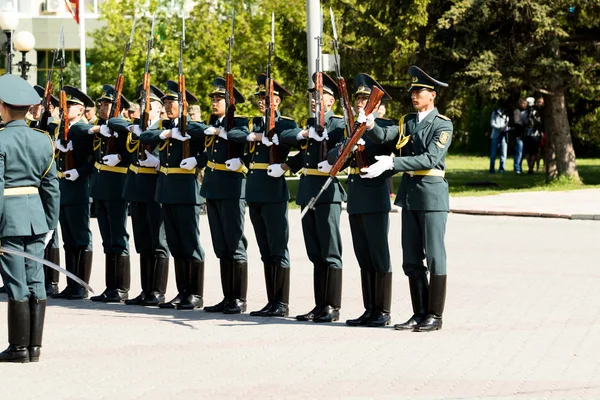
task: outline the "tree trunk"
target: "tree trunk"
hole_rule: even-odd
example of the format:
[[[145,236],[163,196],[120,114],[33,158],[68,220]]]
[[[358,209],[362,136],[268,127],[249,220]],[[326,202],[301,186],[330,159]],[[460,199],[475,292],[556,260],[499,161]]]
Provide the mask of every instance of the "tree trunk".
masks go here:
[[[547,139],[545,155],[545,160],[547,176],[547,180],[555,179],[561,176],[565,176],[577,182],[581,182],[579,176],[576,166],[576,157],[572,142],[570,127],[565,104],[564,89],[557,89],[550,95],[545,96],[545,117],[544,125],[547,135]]]

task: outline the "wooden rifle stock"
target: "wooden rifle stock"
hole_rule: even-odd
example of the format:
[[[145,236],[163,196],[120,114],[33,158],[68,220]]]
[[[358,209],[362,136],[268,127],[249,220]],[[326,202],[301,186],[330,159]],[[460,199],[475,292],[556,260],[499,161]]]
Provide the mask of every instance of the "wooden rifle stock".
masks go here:
[[[149,115],[151,110],[150,97],[150,73],[144,73],[143,84],[144,108],[142,111],[141,125],[140,128],[144,131],[148,129],[149,125]],[[140,155],[141,160],[146,160],[147,158],[146,151],[151,152],[153,148],[149,145],[142,145],[142,151]]]
[[[274,104],[274,83],[272,79],[266,79],[266,95],[265,99],[266,103],[265,128],[265,133],[270,141],[272,140],[274,133],[276,112]],[[279,152],[278,145],[274,144],[269,147],[269,164],[281,163]]]
[[[44,97],[42,101],[42,106],[43,110],[42,114],[40,118],[40,129],[44,131],[48,129],[48,124],[50,119],[52,115],[50,110],[51,102],[52,97],[53,85],[51,81],[47,81],[45,86]]]
[[[226,113],[227,117],[227,125],[226,127],[227,131],[233,129],[235,121],[234,120],[236,109],[234,91],[234,79],[232,73],[226,73],[226,95],[227,109]]]
[[[315,100],[316,104],[315,123],[315,129],[318,135],[322,137],[325,127],[325,111],[323,95],[323,77],[322,72],[317,72],[315,79]],[[323,140],[320,145],[320,156],[321,160],[327,160],[327,144],[325,140]]]
[[[347,133],[348,136],[352,135],[354,130],[355,126],[354,116],[352,112],[352,107],[345,80],[343,77],[338,77],[338,86],[340,90],[340,96],[344,112],[344,116]],[[355,159],[357,163],[359,168],[365,167],[367,166],[367,162],[363,153],[364,149],[364,145],[357,145],[357,149],[355,153]]]
[[[63,144],[66,147],[69,141],[69,124],[67,103],[66,94],[65,90],[61,90],[60,95],[60,120],[59,139]],[[65,153],[65,170],[70,170],[74,168],[74,161],[71,150]]]
[[[182,136],[186,135],[187,120],[188,110],[188,105],[186,97],[185,77],[182,73],[179,76],[178,82],[180,93],[179,92],[180,100],[179,107],[182,107],[179,111],[179,117],[178,128]],[[182,142],[182,158],[190,158],[190,147],[189,140]]]
[[[110,117],[118,117],[121,111],[121,99],[124,82],[124,76],[121,74],[119,74],[115,85],[115,97],[113,101]],[[116,154],[116,142],[117,138],[115,137],[114,132],[111,132],[111,136],[108,138],[106,149],[106,154]]]
[[[331,169],[329,175],[334,178],[343,167],[354,146],[355,146],[366,130],[366,123],[355,126],[349,141],[344,147],[336,162]],[[384,92],[376,86],[373,86],[370,96],[364,111],[367,116],[376,110],[374,109],[384,96]]]

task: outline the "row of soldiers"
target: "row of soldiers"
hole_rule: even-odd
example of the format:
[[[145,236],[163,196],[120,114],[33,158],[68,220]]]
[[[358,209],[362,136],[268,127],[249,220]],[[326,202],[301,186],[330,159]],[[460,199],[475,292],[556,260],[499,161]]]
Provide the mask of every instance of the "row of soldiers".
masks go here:
[[[215,79],[210,93],[212,113],[207,123],[191,121],[179,127],[179,83],[168,80],[165,92],[152,85],[148,130],[142,130],[140,121],[108,117],[117,92],[108,84],[96,102],[98,118],[93,124],[83,121],[84,110],[95,103],[76,87],[66,86],[69,139],[57,137],[59,126],[51,124],[47,133],[55,139],[57,173],[60,184],[60,222],[67,269],[89,283],[92,261],[89,198],[93,198],[105,256],[105,290],[90,300],[186,310],[205,307],[204,311],[234,314],[245,312],[248,276],[247,241],[244,232],[244,218],[247,204],[263,262],[268,303],[250,316],[285,317],[289,312],[290,277],[288,208],[289,192],[284,175],[288,170],[301,175],[296,201],[303,209],[320,190],[348,140],[343,117],[334,115],[333,108],[341,93],[335,81],[323,73],[324,127],[311,117],[303,129],[278,111],[282,100],[291,93],[274,81],[275,134],[270,138],[265,134],[265,116],[250,119],[236,115],[232,124],[227,120],[226,83],[223,78]],[[362,111],[375,85],[390,98],[381,85],[365,73],[356,76],[354,98],[360,124],[366,124],[367,132],[345,164],[350,168],[346,191],[336,178],[301,221],[307,254],[314,267],[314,308],[295,318],[302,321],[331,322],[339,319],[342,289],[342,250],[339,226],[343,201],[347,203],[354,248],[360,268],[365,313],[346,322],[353,326],[387,326],[390,322],[392,272],[388,241],[390,201],[386,178],[400,171],[405,171],[396,203],[403,207],[403,268],[409,279],[414,315],[395,329],[425,331],[440,329],[445,296],[445,252],[443,242],[448,205],[447,183],[444,178],[444,156],[449,145],[453,125],[432,104],[442,84],[416,67],[411,67],[412,85],[409,90],[418,113],[404,116],[398,125]],[[223,299],[217,304],[204,307],[204,254],[199,238],[199,211],[205,200],[214,251],[219,260]],[[130,205],[135,247],[140,256],[141,294],[130,300],[130,262],[126,221]],[[46,269],[47,294],[64,299],[86,299],[86,290],[72,280],[60,293],[55,271]],[[165,296],[170,255],[174,258],[177,295],[167,302]],[[255,94],[259,110],[265,115],[266,74],[260,74]],[[58,240],[55,233],[46,249],[46,259],[59,262]],[[282,163],[270,163],[271,145],[276,152]],[[236,104],[245,102],[244,96],[234,87]],[[198,99],[186,90],[186,101],[194,104]],[[196,177],[199,169],[205,169],[202,186]],[[121,97],[121,107],[129,108],[128,99]],[[74,168],[67,169],[67,157],[72,157]],[[429,285],[424,258],[432,276]],[[163,107],[168,119],[159,119]],[[291,149],[299,151],[290,157]]]

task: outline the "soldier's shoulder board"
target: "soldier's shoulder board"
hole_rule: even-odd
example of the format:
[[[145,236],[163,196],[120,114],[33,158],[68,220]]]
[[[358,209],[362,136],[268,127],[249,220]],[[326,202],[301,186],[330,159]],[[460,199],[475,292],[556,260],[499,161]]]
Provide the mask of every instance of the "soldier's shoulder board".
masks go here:
[[[450,118],[444,115],[440,114],[439,114],[436,116],[444,120],[448,121],[452,120]]]
[[[281,115],[280,116],[281,119],[294,121],[294,119],[293,118]]]
[[[50,135],[49,134],[48,132],[41,129],[35,128],[30,128],[36,131],[40,132],[46,135]]]
[[[331,117],[334,118],[341,119],[345,118],[341,115],[332,115]]]

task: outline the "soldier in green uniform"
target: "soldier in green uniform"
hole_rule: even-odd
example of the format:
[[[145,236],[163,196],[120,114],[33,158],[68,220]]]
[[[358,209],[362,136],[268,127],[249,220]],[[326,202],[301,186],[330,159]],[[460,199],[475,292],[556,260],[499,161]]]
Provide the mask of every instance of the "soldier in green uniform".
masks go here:
[[[395,329],[423,332],[441,329],[446,293],[446,254],[444,240],[449,204],[448,184],[445,178],[445,156],[451,141],[453,126],[449,118],[440,114],[434,104],[435,99],[441,87],[447,87],[447,84],[434,79],[416,66],[412,66],[408,69],[413,82],[409,89],[413,106],[417,112],[406,115],[400,120],[399,126],[381,128],[374,123],[373,116],[359,117],[359,121],[366,121],[367,129],[366,136],[375,142],[397,141],[397,149],[407,142],[402,157],[376,156],[378,161],[367,168],[363,168],[361,178],[372,179],[388,171],[403,172],[401,183],[395,203],[402,208],[402,229],[403,271],[408,276],[414,315],[406,322],[395,325]],[[422,264],[426,258],[427,268]],[[428,269],[430,274],[429,283],[427,277]]]
[[[5,123],[0,132],[0,243],[3,248],[27,252],[37,257],[43,257],[44,248],[58,224],[59,208],[59,191],[53,154],[52,140],[45,132],[29,128],[24,119],[30,105],[39,103],[39,97],[35,91],[26,81],[15,75],[6,74],[0,77],[0,116]],[[0,253],[0,274],[6,286],[8,297],[8,348],[0,354],[0,362],[21,362],[39,361],[47,300],[42,267],[39,263],[6,253]]]
[[[367,137],[362,137],[347,162],[350,167],[347,181],[348,199],[347,209],[355,255],[361,271],[361,285],[365,311],[360,317],[346,321],[346,325],[379,327],[389,325],[390,319],[392,284],[392,269],[388,242],[390,201],[386,177],[392,174],[384,174],[376,178],[368,180],[360,179],[360,169],[366,167],[375,162],[375,156],[391,154],[391,148],[384,143],[375,143]],[[364,110],[373,86],[383,89],[385,101],[391,98],[379,83],[367,74],[359,74],[354,78],[355,94],[355,105],[358,110]],[[329,163],[334,165],[343,149],[342,144],[329,152]]]
[[[273,139],[269,140],[266,134],[266,74],[261,74],[257,76],[258,86],[255,93],[259,110],[265,116],[252,118],[252,131],[247,137],[248,143],[248,151],[244,161],[249,168],[245,195],[264,267],[268,303],[260,310],[251,312],[250,316],[288,316],[289,309],[290,264],[288,246],[289,233],[288,212],[289,190],[281,169],[279,176],[268,176],[268,165],[285,160],[290,150],[290,145],[279,144],[278,136],[285,130],[297,128],[294,119],[282,116],[279,111],[279,106],[283,98],[292,94],[277,82],[273,80],[273,104],[275,124]],[[233,129],[230,134],[234,134]]]
[[[158,178],[159,154],[157,146],[141,145],[139,138],[142,133],[141,122],[137,119],[131,122],[121,118],[111,118],[108,122],[108,127],[119,133],[128,136],[127,143],[127,149],[130,155],[130,165],[127,174],[123,191],[123,198],[131,203],[131,217],[133,228],[133,234],[136,250],[140,256],[140,272],[142,292],[135,298],[124,301],[128,305],[134,305],[157,306],[165,302],[165,297],[168,275],[169,253],[160,204],[155,201],[156,186]],[[163,106],[162,98],[166,95],[155,86],[150,85],[150,110],[147,123],[147,129],[157,129],[160,121],[160,112]],[[141,95],[143,84],[137,87],[138,102],[142,102]]]
[[[189,133],[193,136],[204,137],[207,157],[207,163],[200,193],[206,200],[209,223],[214,251],[220,263],[221,280],[224,297],[218,304],[203,308],[208,312],[221,312],[230,314],[246,312],[247,276],[247,241],[244,235],[245,197],[246,178],[241,159],[249,132],[248,127],[248,119],[243,117],[234,117],[233,126],[238,128],[227,132],[228,121],[226,117],[226,83],[224,78],[216,78],[213,82],[213,90],[209,95],[212,100],[212,114],[207,128],[203,123],[190,128]],[[237,105],[242,103],[246,100],[235,87],[234,95]]]
[[[341,211],[341,203],[346,200],[346,194],[340,183],[336,179],[321,196],[313,210],[309,211],[302,220],[304,239],[308,256],[314,267],[314,283],[315,307],[309,312],[295,318],[301,321],[330,322],[339,320],[339,310],[341,306],[342,278],[342,245],[339,227]],[[312,198],[317,194],[328,178],[332,165],[327,162],[328,151],[344,141],[345,135],[343,118],[333,114],[332,108],[339,93],[339,88],[330,76],[323,74],[323,99],[325,114],[324,126],[319,126],[314,117],[308,120],[306,129],[295,128],[282,132],[280,140],[284,143],[299,147],[300,151],[280,166],[272,165],[269,174],[275,176],[280,174],[280,169],[302,173],[297,194],[296,203],[305,208]],[[313,99],[311,110],[315,111],[315,103]]]
[[[116,91],[112,85],[104,85],[101,97],[97,99],[99,119],[95,125],[80,123],[74,125],[70,130],[74,140],[84,135],[93,135],[94,169],[91,180],[91,196],[94,200],[95,211],[102,239],[103,248],[105,255],[105,273],[106,289],[101,295],[91,297],[91,301],[110,302],[120,302],[127,299],[130,285],[129,235],[126,228],[128,204],[122,195],[125,179],[130,163],[129,153],[127,149],[127,135],[114,135],[106,124],[110,117],[112,105],[116,95]],[[121,109],[129,109],[129,103],[125,97],[121,96]]]
[[[40,123],[42,111],[42,105],[45,89],[41,86],[35,84],[34,88],[40,97],[40,102],[30,108],[29,112],[31,115],[32,119],[29,123],[29,127],[40,129],[41,125]],[[44,265],[44,272],[46,292],[47,296],[58,294],[59,272]],[[44,259],[48,260],[56,264],[60,264],[60,252],[59,245],[58,230],[55,230],[50,242],[46,247],[44,253]],[[51,113],[54,108],[59,106],[59,100],[53,95],[51,95],[51,102],[49,106],[49,110]],[[53,122],[51,120],[47,122]]]
[[[183,136],[179,128],[179,106],[178,102],[179,84],[173,81],[168,81],[166,94],[162,98],[168,120],[158,120],[158,126],[154,126],[140,135],[140,143],[155,148],[159,151],[160,165],[154,200],[161,205],[167,243],[174,258],[176,282],[178,293],[171,301],[158,305],[162,308],[176,308],[186,310],[201,308],[203,304],[204,278],[204,260],[205,254],[199,240],[200,187],[197,177],[197,167],[202,168],[206,163],[203,138]],[[188,103],[196,103],[198,98],[186,90],[186,99]]]
[[[92,249],[93,242],[90,227],[90,180],[93,170],[92,135],[82,135],[76,136],[69,132],[69,140],[65,142],[64,137],[59,137],[59,123],[51,123],[48,128],[51,137],[55,140],[55,154],[61,195],[60,222],[65,254],[65,268],[89,284],[91,272],[93,254]],[[93,105],[93,101],[84,93],[72,86],[64,86],[67,103],[67,115],[69,122],[69,131],[76,130],[78,126],[84,124],[83,115],[86,106]],[[87,298],[88,294],[86,289],[72,280],[67,278],[67,287],[61,292],[53,296],[54,298],[77,299]]]

